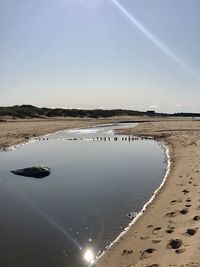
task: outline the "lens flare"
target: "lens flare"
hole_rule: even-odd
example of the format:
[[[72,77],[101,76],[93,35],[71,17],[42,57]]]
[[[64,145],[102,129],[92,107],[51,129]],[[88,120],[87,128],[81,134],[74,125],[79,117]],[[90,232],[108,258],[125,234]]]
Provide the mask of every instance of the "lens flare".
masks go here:
[[[133,25],[137,28],[153,43],[165,54],[173,61],[178,65],[185,71],[190,74],[194,78],[199,80],[200,78],[200,76],[198,72],[197,72],[189,66],[180,58],[176,55],[160,40],[142,24],[139,20],[135,18],[133,14],[128,11],[118,0],[111,0],[112,3],[127,17],[129,21],[131,21]]]
[[[88,250],[85,250],[84,256],[84,260],[88,263],[90,264],[94,263],[95,256],[92,250],[90,249],[86,249]]]
[[[77,240],[72,237],[70,233],[69,233],[60,225],[44,211],[38,207],[35,203],[24,195],[23,195],[16,191],[10,188],[8,189],[11,191],[23,201],[27,205],[31,207],[34,211],[48,222],[53,227],[69,241],[74,244],[74,245],[78,250],[82,250],[82,246],[81,245]]]

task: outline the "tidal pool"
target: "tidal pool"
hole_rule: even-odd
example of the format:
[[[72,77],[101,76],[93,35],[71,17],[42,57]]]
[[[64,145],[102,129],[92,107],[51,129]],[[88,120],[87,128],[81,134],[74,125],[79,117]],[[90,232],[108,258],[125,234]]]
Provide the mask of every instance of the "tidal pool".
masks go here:
[[[133,140],[124,136],[114,135],[113,129],[121,128],[134,127],[135,124],[118,124],[116,125],[107,125],[84,129],[78,129],[63,131],[33,140],[31,143],[21,146],[15,150],[0,153],[0,209],[1,213],[0,226],[0,266],[7,267],[79,267],[88,266],[94,255],[100,254],[120,233],[130,222],[130,217],[141,210],[143,206],[149,199],[162,182],[167,164],[163,147],[158,143],[152,140]],[[51,169],[50,176],[40,179],[16,176],[10,172],[11,170],[40,165],[48,165]]]

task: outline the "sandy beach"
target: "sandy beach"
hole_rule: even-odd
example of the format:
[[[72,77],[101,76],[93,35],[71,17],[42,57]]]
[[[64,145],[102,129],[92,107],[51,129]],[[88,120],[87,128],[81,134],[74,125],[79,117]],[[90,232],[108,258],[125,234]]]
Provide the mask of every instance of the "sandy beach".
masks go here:
[[[130,228],[97,262],[98,267],[126,267],[141,266],[150,267],[164,266],[200,266],[200,185],[199,181],[200,177],[200,121],[194,121],[174,121],[143,123],[136,127],[128,130],[123,130],[123,133],[144,136],[158,136],[169,147],[170,153],[171,165],[169,174],[166,178],[166,181],[153,200],[142,214]]]
[[[143,122],[136,127],[128,130],[123,130],[123,133],[130,135],[147,136],[156,136],[168,146],[170,151],[171,167],[165,183],[156,195],[153,201],[131,227],[98,261],[96,265],[99,267],[123,267],[144,266],[148,267],[167,266],[200,266],[200,185],[199,181],[200,177],[200,121],[186,120],[162,120],[156,119],[153,123],[151,118],[151,122]],[[35,119],[0,122],[0,147],[4,148],[27,141],[32,137],[39,136],[52,132],[71,128],[82,127],[86,127],[102,123],[107,123],[121,121],[123,118],[112,118],[108,119],[49,119],[45,120]]]
[[[119,118],[121,117],[115,118],[102,119],[80,118],[61,118],[31,119],[18,119],[16,120],[2,117],[0,120],[0,149],[5,149],[11,146],[23,143],[34,137],[40,136],[58,131],[63,130],[80,127],[86,127],[99,124],[104,124],[112,122],[116,122],[122,120],[127,120],[131,118]]]

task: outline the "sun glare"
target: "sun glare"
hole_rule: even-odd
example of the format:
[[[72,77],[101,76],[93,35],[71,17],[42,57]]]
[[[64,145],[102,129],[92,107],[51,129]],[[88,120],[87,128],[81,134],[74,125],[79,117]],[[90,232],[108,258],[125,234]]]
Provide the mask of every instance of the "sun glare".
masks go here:
[[[93,251],[91,249],[87,249],[84,254],[84,260],[89,263],[92,264],[94,261],[95,257]]]

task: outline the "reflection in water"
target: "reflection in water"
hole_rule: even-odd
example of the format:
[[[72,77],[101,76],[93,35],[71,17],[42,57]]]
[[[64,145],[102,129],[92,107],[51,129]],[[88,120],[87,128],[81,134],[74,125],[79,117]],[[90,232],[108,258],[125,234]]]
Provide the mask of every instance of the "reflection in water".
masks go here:
[[[127,125],[104,126],[86,129],[65,131],[47,136],[13,151],[0,153],[0,208],[1,212],[0,229],[0,249],[1,253],[0,266],[7,267],[13,266],[18,267],[67,267],[88,266],[94,259],[96,254],[101,253],[104,249],[128,224],[133,219],[131,215],[139,212],[144,204],[151,196],[154,191],[161,183],[166,165],[164,158],[164,153],[159,144],[151,140],[141,140],[128,142],[128,138],[124,136],[119,137],[115,143],[113,129],[132,126],[133,124]],[[11,174],[9,170],[22,168],[29,166],[36,166],[43,164],[49,166],[52,171],[51,175],[41,180],[29,179]],[[106,137],[109,142],[97,141],[97,137],[102,138]]]
[[[86,249],[84,253],[84,259],[87,263],[91,264],[94,263],[95,257],[95,256],[94,252],[90,249]]]

